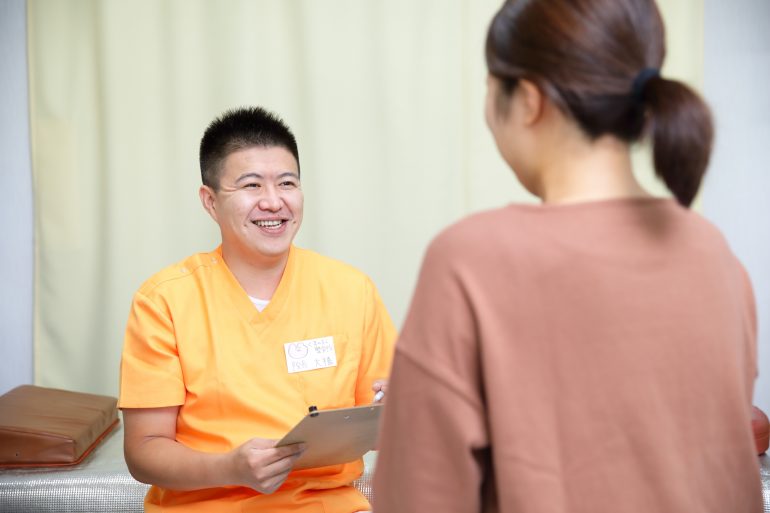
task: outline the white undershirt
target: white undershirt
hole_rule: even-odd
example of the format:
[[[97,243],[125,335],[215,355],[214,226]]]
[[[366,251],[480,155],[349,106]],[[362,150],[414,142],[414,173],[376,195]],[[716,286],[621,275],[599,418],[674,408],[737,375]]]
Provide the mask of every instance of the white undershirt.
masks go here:
[[[270,299],[261,299],[250,296],[249,297],[250,299],[259,312],[262,312],[266,307],[269,303]]]

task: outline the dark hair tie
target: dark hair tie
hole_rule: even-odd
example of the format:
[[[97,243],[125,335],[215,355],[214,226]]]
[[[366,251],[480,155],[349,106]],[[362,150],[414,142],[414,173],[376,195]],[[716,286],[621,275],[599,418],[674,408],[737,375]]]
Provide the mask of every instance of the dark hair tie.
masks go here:
[[[649,80],[660,76],[660,71],[656,68],[645,68],[639,72],[633,81],[631,91],[631,96],[636,103],[642,103],[644,90]]]

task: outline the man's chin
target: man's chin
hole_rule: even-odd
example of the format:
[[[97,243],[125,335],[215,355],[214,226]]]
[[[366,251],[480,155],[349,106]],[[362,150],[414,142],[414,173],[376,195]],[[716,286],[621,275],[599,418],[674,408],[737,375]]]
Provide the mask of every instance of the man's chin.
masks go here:
[[[280,259],[289,255],[291,244],[285,244],[283,245],[278,245],[274,246],[270,245],[261,245],[251,248],[251,252],[255,258],[270,259]]]
[[[264,263],[268,264],[277,262],[288,257],[292,243],[274,244],[276,245],[264,244],[245,244],[231,245],[223,242],[223,252],[226,258],[235,258],[243,262]]]

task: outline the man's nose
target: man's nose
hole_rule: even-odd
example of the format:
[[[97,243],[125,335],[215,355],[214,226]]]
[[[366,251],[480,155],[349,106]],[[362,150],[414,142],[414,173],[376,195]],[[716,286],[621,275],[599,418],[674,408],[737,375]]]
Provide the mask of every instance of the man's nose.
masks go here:
[[[268,186],[263,189],[263,193],[259,200],[258,205],[261,210],[272,211],[279,211],[282,205],[282,201],[280,195],[277,190],[273,187]]]

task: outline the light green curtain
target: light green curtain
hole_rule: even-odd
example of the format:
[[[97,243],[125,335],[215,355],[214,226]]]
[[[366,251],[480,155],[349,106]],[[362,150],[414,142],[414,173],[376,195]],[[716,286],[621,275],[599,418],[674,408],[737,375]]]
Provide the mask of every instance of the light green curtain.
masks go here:
[[[198,204],[197,144],[208,122],[229,107],[260,104],[282,115],[298,136],[306,202],[304,223],[297,243],[355,265],[374,278],[398,326],[406,311],[424,248],[438,230],[467,213],[516,201],[531,201],[498,156],[483,120],[484,77],[483,44],[486,29],[499,0],[227,0],[28,0],[32,143],[36,213],[35,381],[41,385],[116,395],[123,332],[132,294],[152,273],[194,252],[212,249],[218,242],[218,230]],[[702,0],[669,0],[662,5],[669,27],[670,57],[666,72],[700,86],[702,63]],[[647,154],[636,156],[644,181],[660,192],[650,175]]]

